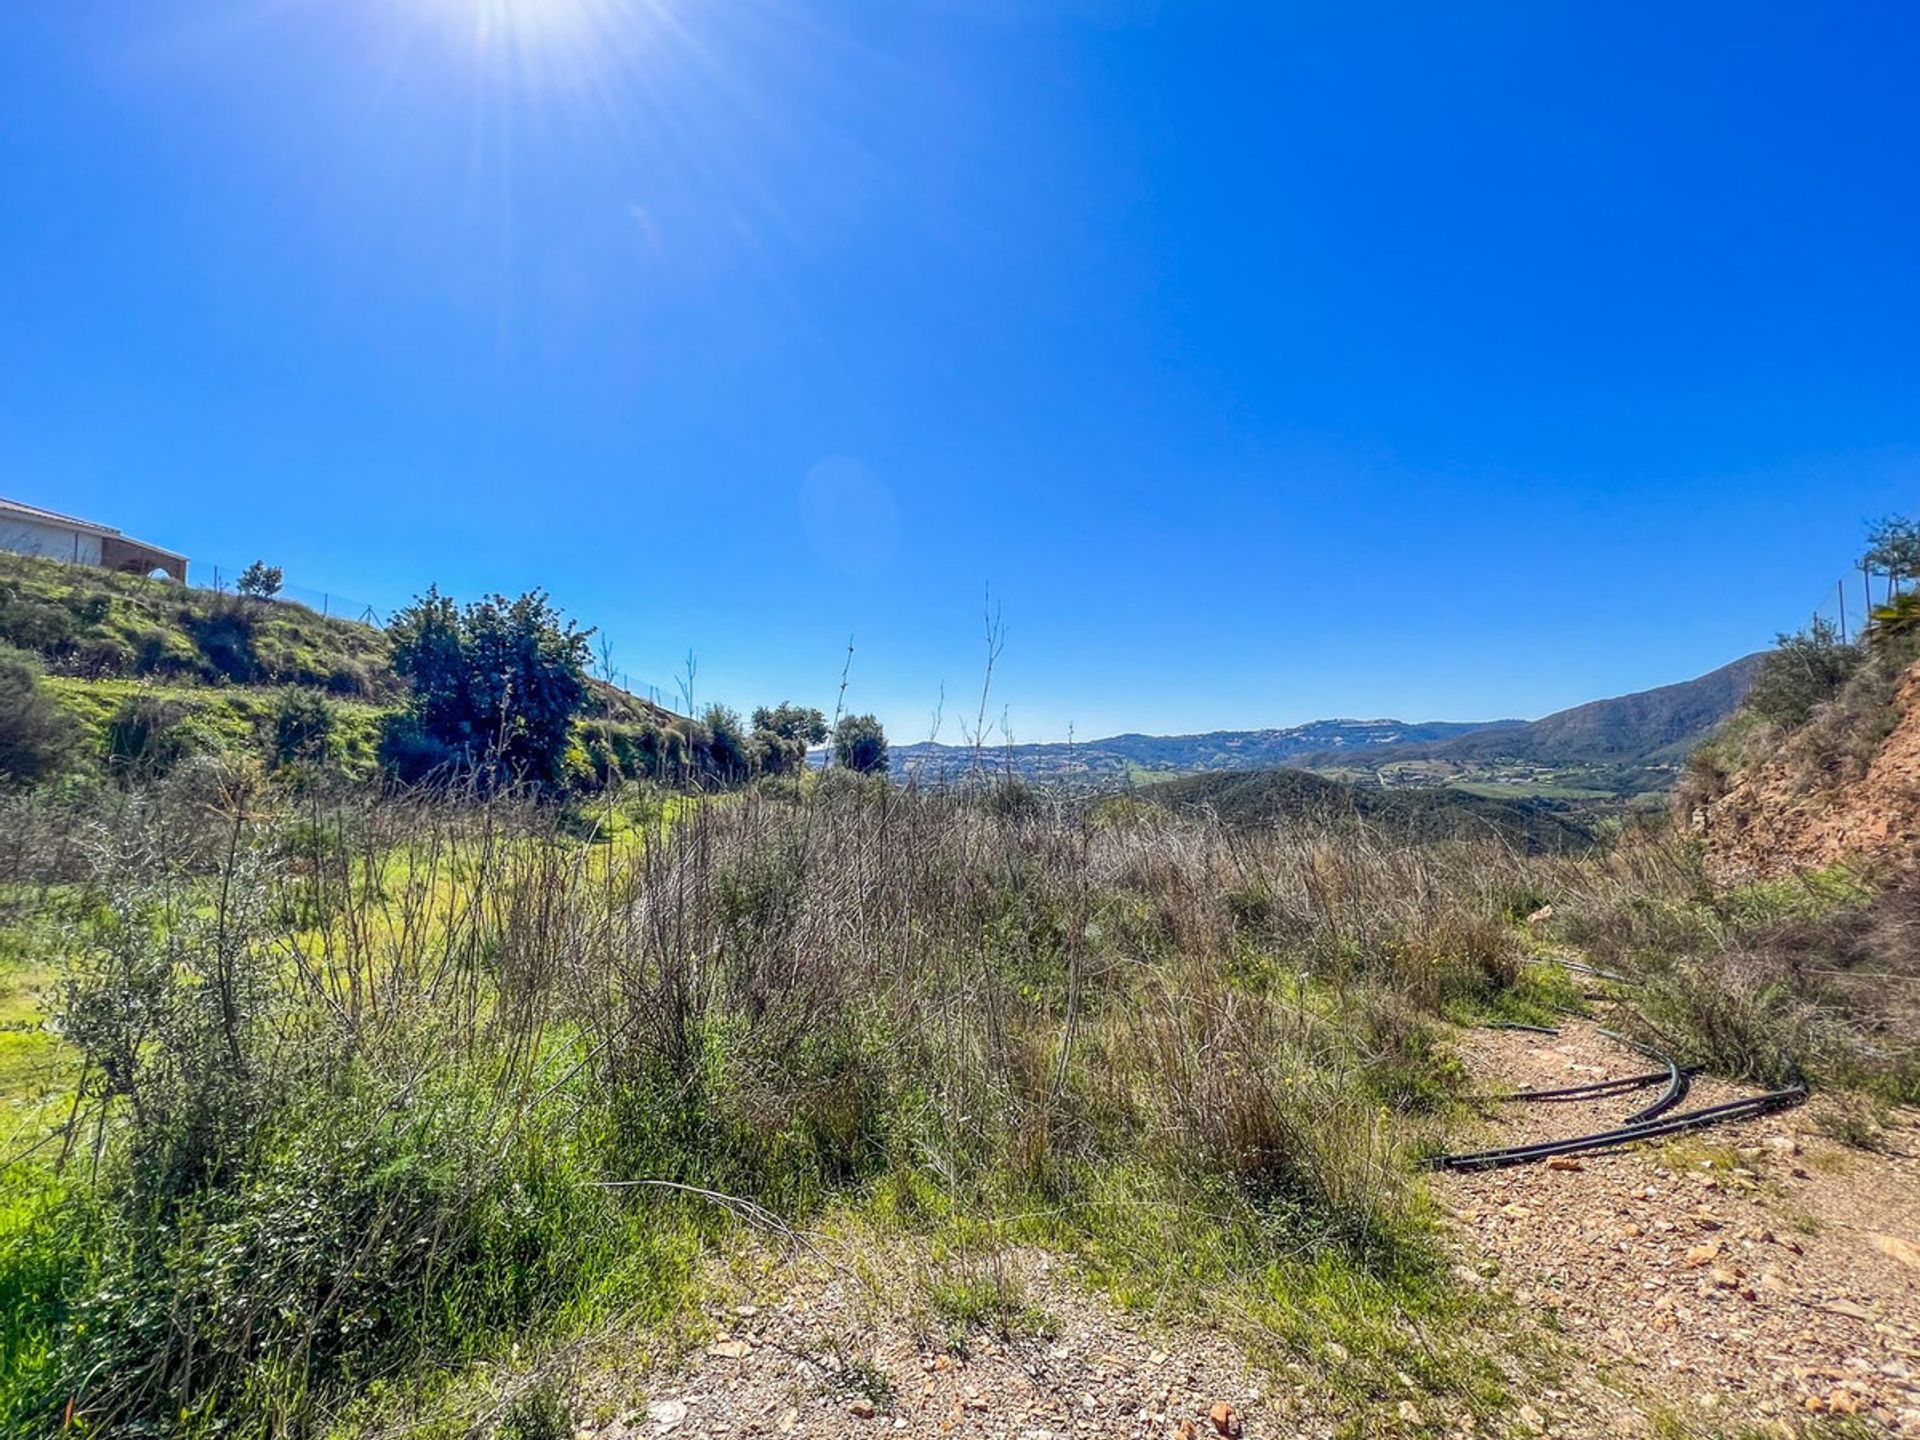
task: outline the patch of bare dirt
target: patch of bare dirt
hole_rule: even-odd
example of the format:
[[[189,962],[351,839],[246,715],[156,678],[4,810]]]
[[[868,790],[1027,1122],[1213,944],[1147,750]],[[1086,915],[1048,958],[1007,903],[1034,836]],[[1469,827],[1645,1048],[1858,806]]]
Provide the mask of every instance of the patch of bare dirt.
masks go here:
[[[1085,1435],[1125,1437],[1326,1436],[1333,1427],[1310,1411],[1304,1395],[1262,1376],[1230,1340],[1202,1327],[1172,1329],[1121,1311],[1077,1284],[1045,1254],[1003,1255],[1024,1307],[1003,1335],[946,1327],[876,1281],[812,1259],[768,1264],[742,1258],[717,1284],[706,1316],[713,1329],[676,1357],[599,1381],[598,1416],[582,1432],[606,1440],[754,1436],[993,1437],[997,1440],[1054,1440]]]
[[[1709,867],[1723,884],[1778,877],[1848,859],[1912,857],[1920,848],[1920,665],[1906,672],[1896,696],[1897,721],[1878,749],[1863,777],[1831,791],[1808,785],[1793,747],[1743,771],[1725,794],[1695,813],[1694,826],[1707,839]]]
[[[1585,1398],[1555,1421],[1566,1435],[1644,1434],[1646,1408],[1790,1433],[1810,1416],[1842,1415],[1891,1435],[1920,1435],[1920,1116],[1898,1116],[1883,1154],[1848,1149],[1811,1132],[1814,1111],[1802,1108],[1564,1162],[1438,1177],[1435,1194],[1455,1212],[1461,1273],[1491,1274],[1527,1310],[1577,1343],[1575,1391]],[[1488,1087],[1547,1088],[1645,1071],[1648,1063],[1583,1024],[1569,1024],[1558,1037],[1497,1030],[1468,1036],[1469,1060]],[[1569,1105],[1501,1105],[1488,1145],[1565,1136],[1613,1127],[1657,1090]],[[1697,1081],[1683,1108],[1696,1108],[1744,1093],[1719,1082]],[[1626,1404],[1606,1405],[1596,1387],[1618,1390]]]

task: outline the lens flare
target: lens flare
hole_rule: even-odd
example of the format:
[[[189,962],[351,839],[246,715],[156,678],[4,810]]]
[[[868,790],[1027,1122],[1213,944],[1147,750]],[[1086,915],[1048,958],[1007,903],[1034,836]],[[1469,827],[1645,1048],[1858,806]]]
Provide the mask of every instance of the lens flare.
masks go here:
[[[577,81],[600,64],[621,61],[671,25],[666,0],[424,0],[443,24],[453,30],[481,64],[507,66],[524,78]]]

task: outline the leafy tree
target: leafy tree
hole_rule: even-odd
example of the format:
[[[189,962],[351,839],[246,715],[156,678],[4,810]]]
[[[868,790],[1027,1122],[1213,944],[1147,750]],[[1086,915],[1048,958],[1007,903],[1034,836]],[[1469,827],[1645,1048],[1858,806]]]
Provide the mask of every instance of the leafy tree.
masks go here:
[[[881,723],[871,714],[843,716],[834,734],[835,760],[840,765],[863,774],[885,773],[888,766],[888,744]]]
[[[717,703],[709,706],[700,718],[708,734],[708,752],[715,772],[725,783],[738,784],[750,779],[758,767],[758,750],[737,711]]]
[[[398,773],[441,764],[497,782],[523,781],[553,789],[565,784],[567,749],[573,721],[586,703],[590,632],[561,616],[543,591],[531,591],[512,601],[497,594],[462,607],[432,588],[392,620],[393,666],[410,684],[413,695],[406,722],[390,726],[382,747]]]
[[[75,741],[75,723],[45,689],[38,659],[14,648],[0,645],[0,783],[31,784],[58,772],[71,756]]]
[[[759,753],[759,767],[768,774],[784,774],[796,769],[803,763],[811,745],[823,743],[830,733],[824,714],[817,708],[784,702],[777,707],[758,707],[753,713],[754,741]]]
[[[1805,722],[1819,704],[1837,694],[1863,658],[1859,646],[1841,642],[1836,625],[1817,616],[1806,631],[1778,636],[1776,648],[1764,658],[1745,702],[1748,708],[1775,723],[1791,727]]]
[[[267,566],[263,560],[256,559],[241,574],[236,584],[237,592],[244,597],[262,600],[271,599],[279,593],[283,586],[283,572],[281,568]]]
[[[830,731],[821,709],[784,702],[775,707],[758,707],[751,716],[754,730],[771,732],[786,740],[797,740],[807,745],[825,743]]]
[[[1867,536],[1868,547],[1861,562],[1866,568],[1892,576],[1920,577],[1920,522],[1898,516],[1888,516],[1870,527]]]

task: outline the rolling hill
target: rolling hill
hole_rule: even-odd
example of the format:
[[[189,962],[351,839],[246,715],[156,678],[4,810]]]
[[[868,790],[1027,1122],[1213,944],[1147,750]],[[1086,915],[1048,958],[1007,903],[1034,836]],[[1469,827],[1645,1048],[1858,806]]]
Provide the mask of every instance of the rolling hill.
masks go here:
[[[1047,743],[984,747],[982,762],[1032,780],[1089,785],[1127,784],[1186,775],[1293,767],[1382,784],[1482,783],[1507,789],[1558,788],[1627,796],[1666,787],[1686,754],[1740,705],[1761,658],[1754,654],[1691,680],[1585,704],[1532,721],[1406,722],[1395,720],[1326,720],[1285,728],[1164,736],[1131,733],[1075,744]],[[893,748],[894,774],[934,781],[965,776],[975,764],[969,747],[923,742]]]
[[[1593,843],[1596,835],[1579,817],[1555,802],[1516,796],[1495,798],[1444,787],[1386,789],[1334,780],[1300,769],[1279,768],[1254,771],[1219,772],[1159,782],[1142,788],[1142,797],[1177,808],[1204,810],[1231,824],[1260,825],[1291,818],[1354,815],[1421,841],[1493,834],[1529,854],[1581,849]]]
[[[1076,744],[1047,743],[985,747],[982,754],[995,768],[1008,767],[1029,779],[1089,783],[1125,782],[1160,775],[1270,768],[1313,754],[1351,754],[1402,745],[1432,743],[1523,723],[1514,721],[1472,723],[1337,719],[1284,728],[1163,736],[1130,733]],[[974,751],[966,746],[921,742],[893,747],[893,769],[897,775],[929,779],[963,774],[973,767]]]
[[[1430,741],[1383,746],[1360,757],[1332,749],[1301,759],[1300,765],[1354,776],[1358,758],[1374,778],[1389,784],[1415,780],[1488,781],[1513,785],[1557,781],[1625,795],[1664,789],[1673,781],[1685,756],[1740,707],[1763,657],[1755,653],[1688,681],[1583,704],[1534,721]]]

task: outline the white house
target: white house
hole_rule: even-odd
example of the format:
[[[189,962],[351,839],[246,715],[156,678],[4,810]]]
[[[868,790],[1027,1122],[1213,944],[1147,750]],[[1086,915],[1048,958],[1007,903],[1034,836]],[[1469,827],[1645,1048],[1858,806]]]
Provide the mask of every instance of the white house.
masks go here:
[[[187,557],[126,536],[120,530],[0,498],[0,551],[43,557],[125,573],[149,575],[159,571],[184,584],[187,577]]]

